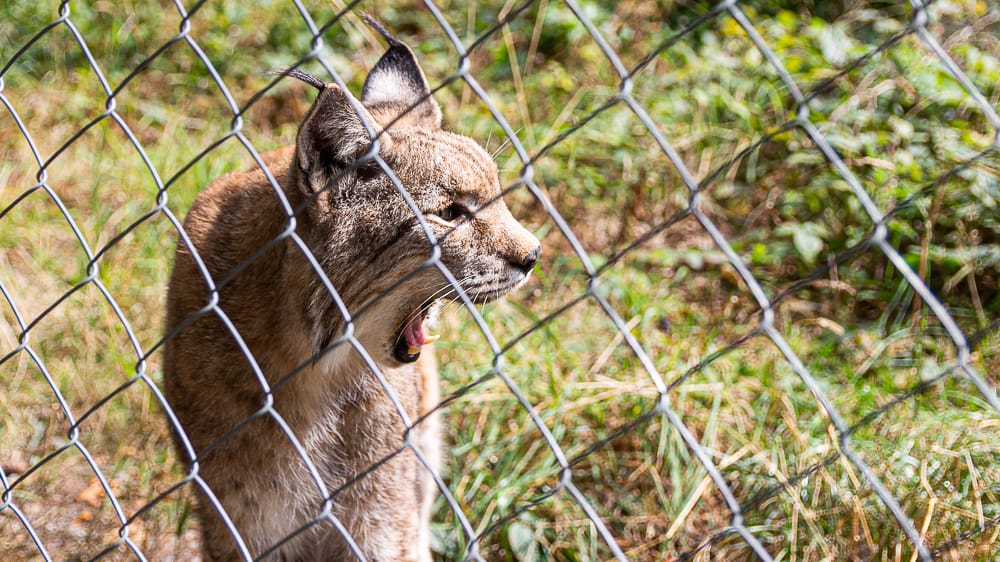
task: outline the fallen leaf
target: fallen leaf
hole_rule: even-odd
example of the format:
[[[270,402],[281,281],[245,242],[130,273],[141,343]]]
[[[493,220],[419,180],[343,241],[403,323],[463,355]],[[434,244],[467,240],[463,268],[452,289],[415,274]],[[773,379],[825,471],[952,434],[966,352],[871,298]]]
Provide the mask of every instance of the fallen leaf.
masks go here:
[[[100,506],[106,496],[103,488],[97,478],[92,478],[88,486],[79,492],[76,497],[77,500],[85,503],[95,508]]]
[[[19,450],[15,450],[9,453],[9,457],[0,462],[0,467],[6,475],[17,474],[24,474],[30,467],[30,466],[22,451]]]

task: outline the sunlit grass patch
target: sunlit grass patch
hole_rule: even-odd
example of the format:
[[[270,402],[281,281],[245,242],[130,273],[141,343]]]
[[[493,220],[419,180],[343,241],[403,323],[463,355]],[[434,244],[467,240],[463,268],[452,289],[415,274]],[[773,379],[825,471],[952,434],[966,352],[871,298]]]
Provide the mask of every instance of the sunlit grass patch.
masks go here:
[[[839,155],[864,192],[886,213],[887,243],[927,283],[968,340],[968,356],[880,247],[866,246],[876,225],[853,187],[795,118],[791,95],[733,17],[702,2],[675,6],[640,0],[583,9],[632,71],[635,98],[701,190],[695,210],[690,187],[642,120],[619,98],[622,79],[566,5],[535,4],[469,52],[471,72],[531,157],[531,185],[517,185],[507,197],[515,213],[543,239],[544,255],[532,281],[513,298],[478,309],[503,355],[497,359],[469,312],[456,305],[445,314],[437,347],[442,365],[446,448],[443,479],[487,560],[602,560],[613,556],[591,512],[629,558],[744,559],[751,552],[730,526],[733,513],[718,485],[731,489],[747,529],[779,560],[861,559],[910,560],[915,550],[858,464],[882,483],[932,551],[984,561],[1000,556],[1000,421],[957,363],[961,360],[995,387],[1000,370],[997,161],[992,126],[924,44],[909,34],[866,59],[858,59],[906,29],[910,9],[858,3],[766,10],[739,4],[810,99],[807,119]],[[81,134],[47,165],[42,186],[33,154],[5,109],[0,115],[0,283],[14,306],[0,302],[0,392],[0,462],[13,496],[54,558],[89,558],[118,541],[121,521],[82,451],[87,450],[125,514],[130,538],[149,560],[187,559],[197,548],[190,483],[148,506],[181,480],[162,406],[149,386],[160,383],[161,340],[165,286],[180,221],[200,189],[222,174],[255,165],[237,132],[261,152],[290,143],[312,93],[284,82],[257,100],[238,120],[203,60],[182,39],[147,64],[115,97],[115,111],[143,152],[109,114]],[[291,3],[206,2],[191,19],[191,33],[240,109],[273,78],[266,73],[308,55],[313,39]],[[45,162],[107,108],[107,96],[67,28],[59,27],[11,66],[0,92],[18,112]],[[123,19],[103,4],[71,6],[71,15],[113,88],[180,28],[181,18],[167,5],[125,2]],[[932,29],[994,107],[1000,51],[983,2],[940,1],[931,5]],[[518,183],[526,167],[471,87],[458,80],[437,93],[448,127],[478,139],[496,154],[505,187]],[[379,5],[378,16],[416,47],[434,86],[456,71],[455,51],[427,12]],[[383,49],[353,14],[326,32],[320,53],[357,93],[365,70]],[[16,2],[0,9],[0,62],[56,15],[56,10]],[[441,560],[464,560],[470,538],[443,497],[434,508],[435,555]],[[445,18],[469,41],[496,24],[502,5],[442,3]],[[36,553],[22,524],[6,510],[0,512],[0,558],[29,559]],[[698,220],[711,220],[770,300],[772,324],[765,325],[761,302]],[[304,3],[321,25],[343,4]],[[531,191],[536,189],[559,211],[570,231],[564,232]],[[765,331],[770,327],[802,362],[797,370]],[[700,447],[719,473],[708,473],[685,438]],[[818,390],[844,422],[841,429],[813,391]],[[56,394],[80,423],[74,432]]]

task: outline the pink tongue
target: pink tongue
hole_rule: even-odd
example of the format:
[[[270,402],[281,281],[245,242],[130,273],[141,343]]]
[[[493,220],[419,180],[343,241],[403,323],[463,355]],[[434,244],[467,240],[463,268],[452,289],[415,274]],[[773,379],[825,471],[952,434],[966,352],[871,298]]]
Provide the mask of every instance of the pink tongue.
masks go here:
[[[409,322],[405,327],[403,331],[403,335],[408,346],[412,348],[421,348],[426,342],[426,336],[422,328],[422,318],[420,314],[416,314],[414,319]]]

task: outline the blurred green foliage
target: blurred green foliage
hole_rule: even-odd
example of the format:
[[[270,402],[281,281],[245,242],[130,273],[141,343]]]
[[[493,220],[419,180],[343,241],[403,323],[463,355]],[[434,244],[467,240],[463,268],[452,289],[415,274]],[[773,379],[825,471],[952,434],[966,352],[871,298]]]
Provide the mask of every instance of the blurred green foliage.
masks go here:
[[[1000,366],[1000,157],[991,121],[913,29],[910,3],[851,0],[738,2],[740,9],[806,98],[807,113],[737,19],[704,0],[580,1],[582,11],[632,75],[634,96],[678,158],[673,162],[620,95],[622,77],[573,12],[561,2],[537,2],[511,16],[514,3],[446,1],[437,5],[470,52],[471,73],[532,159],[533,178],[601,272],[592,289],[611,303],[669,383],[671,402],[719,463],[746,508],[746,523],[780,556],[799,559],[896,557],[913,551],[880,501],[842,458],[825,412],[782,356],[761,337],[741,340],[756,324],[760,307],[689,210],[691,194],[676,166],[684,166],[701,192],[700,207],[776,302],[778,327],[855,430],[851,441],[917,523],[943,502],[953,509],[935,515],[928,542],[936,546],[968,533],[960,552],[984,561],[999,554],[980,523],[1000,515],[996,416],[968,384],[952,376],[896,404],[904,393],[939,376],[955,360],[955,349],[933,314],[882,251],[868,244],[876,226],[858,195],[861,189],[887,217],[888,243],[931,288],[974,345],[972,364],[995,385]],[[126,80],[116,107],[165,181],[171,210],[182,217],[197,191],[222,173],[252,164],[245,150],[231,138],[205,155],[204,151],[231,134],[233,112],[194,45],[222,78],[239,109],[250,103],[242,130],[259,151],[289,143],[311,94],[285,83],[257,98],[274,68],[298,63],[323,76],[325,62],[356,92],[384,46],[355,14],[330,22],[346,6],[337,0],[301,2],[324,31],[317,61],[309,58],[314,40],[292,1],[187,3],[189,28],[170,1],[69,2],[70,20],[114,90]],[[746,557],[745,545],[725,533],[731,515],[676,430],[652,412],[659,396],[607,317],[590,298],[537,329],[505,354],[507,369],[574,462],[573,478],[632,557],[651,560],[696,551],[718,559]],[[448,485],[481,537],[480,551],[491,560],[605,560],[609,553],[573,498],[559,486],[559,467],[519,402],[492,373],[492,361],[469,318],[452,319],[467,340],[441,344],[446,390],[481,383],[450,407]],[[501,343],[510,340],[591,287],[579,258],[537,199],[517,183],[523,166],[488,107],[460,79],[437,92],[448,126],[484,142],[497,156],[515,213],[537,229],[546,248],[536,283],[519,299],[483,311]],[[97,248],[151,208],[158,188],[117,126],[106,120],[70,146],[50,169],[50,183]],[[59,24],[20,57],[4,77],[4,91],[48,157],[105,108],[106,97],[69,27]],[[28,281],[18,294],[41,310],[84,276],[86,263],[51,203],[31,198],[0,220],[0,249],[5,266]],[[103,259],[101,277],[125,309],[143,343],[157,342],[163,322],[158,303],[176,233],[159,215],[127,237]],[[996,4],[970,0],[930,2],[929,30],[995,110],[1000,94],[1000,18]],[[90,371],[130,376],[130,350],[86,355],[109,342],[79,342],[78,325],[98,332],[100,303],[80,299],[78,320],[32,337],[44,355],[66,360],[61,382],[87,408],[120,379],[98,377],[93,389],[77,389],[81,355]],[[428,10],[365,1],[356,8],[372,12],[416,49],[433,86],[442,83],[458,69],[457,51]],[[0,65],[60,13],[57,2],[0,3]],[[0,121],[0,206],[33,184],[36,171],[10,121]],[[438,502],[435,549],[442,559],[463,559],[466,537],[445,502]],[[119,409],[120,427],[106,427],[108,458],[126,458],[114,436],[131,425],[156,426],[157,415],[134,420],[134,403]],[[128,470],[176,482],[161,454]],[[807,121],[837,153],[848,173],[835,168],[806,131]],[[28,415],[49,389],[7,394],[30,404],[7,408]],[[35,419],[12,422],[2,432],[44,423]],[[149,58],[184,29],[187,34],[154,59]],[[787,491],[785,476],[805,475]],[[153,448],[169,450],[165,432]],[[0,443],[19,441],[1,432]]]

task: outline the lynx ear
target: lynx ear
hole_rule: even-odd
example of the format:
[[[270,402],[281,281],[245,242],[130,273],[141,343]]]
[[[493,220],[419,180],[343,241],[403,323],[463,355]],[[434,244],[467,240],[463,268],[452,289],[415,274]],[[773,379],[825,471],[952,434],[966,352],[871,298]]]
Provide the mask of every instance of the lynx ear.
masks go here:
[[[435,128],[440,128],[442,116],[439,106],[430,94],[429,84],[412,50],[405,44],[394,37],[380,24],[365,14],[364,20],[379,32],[389,43],[390,47],[369,73],[363,87],[361,100],[381,124],[388,126],[391,122]]]
[[[359,103],[352,104],[347,94],[335,84],[325,84],[299,129],[296,141],[296,161],[306,191],[311,193],[324,189],[329,181],[350,168],[355,167],[358,173],[370,167],[370,163],[357,167],[356,161],[372,147],[373,137],[365,123],[377,137],[381,148],[385,148],[392,142],[389,136],[384,134],[371,114]]]

